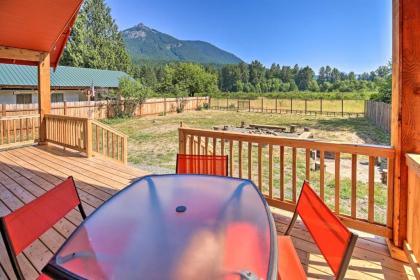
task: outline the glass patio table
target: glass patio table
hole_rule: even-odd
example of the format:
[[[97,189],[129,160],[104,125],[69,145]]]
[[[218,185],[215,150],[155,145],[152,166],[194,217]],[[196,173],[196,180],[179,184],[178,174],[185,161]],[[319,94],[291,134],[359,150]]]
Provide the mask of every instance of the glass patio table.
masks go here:
[[[277,272],[277,252],[275,227],[271,213],[262,195],[251,181],[235,178],[201,175],[150,175],[142,178],[128,186],[106,202],[84,221],[67,240],[42,271],[55,279],[275,279]]]

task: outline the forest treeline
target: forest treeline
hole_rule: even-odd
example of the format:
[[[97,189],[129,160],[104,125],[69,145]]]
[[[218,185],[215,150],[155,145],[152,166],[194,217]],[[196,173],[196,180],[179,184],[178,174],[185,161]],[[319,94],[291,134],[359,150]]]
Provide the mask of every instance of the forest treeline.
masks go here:
[[[330,66],[321,67],[316,73],[310,66],[302,67],[298,65],[290,66],[283,66],[273,63],[269,69],[256,59],[249,64],[243,63],[232,65],[204,65],[186,62],[168,62],[162,63],[150,61],[132,61],[127,51],[121,34],[115,21],[112,17],[110,9],[103,0],[85,0],[73,29],[61,61],[61,65],[124,71],[139,81],[145,91],[160,94],[180,96],[193,96],[199,94],[215,94],[236,92],[244,94],[285,93],[316,92],[326,93],[337,92],[377,92],[371,98],[389,102],[391,93],[391,69],[389,65],[382,66],[374,71],[358,75],[354,72],[346,73]]]

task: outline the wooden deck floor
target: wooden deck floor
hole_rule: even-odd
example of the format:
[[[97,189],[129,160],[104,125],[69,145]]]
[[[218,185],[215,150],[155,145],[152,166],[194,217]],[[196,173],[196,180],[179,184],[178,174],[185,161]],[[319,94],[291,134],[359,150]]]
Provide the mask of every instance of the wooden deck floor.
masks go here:
[[[4,215],[17,209],[53,187],[71,174],[75,179],[83,205],[88,214],[110,197],[135,179],[147,173],[145,172],[100,158],[93,158],[87,159],[75,153],[49,146],[33,146],[0,152],[0,215]],[[390,257],[384,239],[361,233],[347,275],[347,279],[414,279],[409,266]],[[18,258],[27,279],[35,279],[40,271],[63,242],[77,226],[81,221],[80,213],[74,210],[30,246]],[[317,279],[331,279],[331,272],[305,228],[299,221],[292,233],[294,244],[309,277]],[[4,243],[0,240],[0,279],[16,279],[5,251]],[[286,213],[275,210],[274,214],[279,234],[283,233],[290,219]]]

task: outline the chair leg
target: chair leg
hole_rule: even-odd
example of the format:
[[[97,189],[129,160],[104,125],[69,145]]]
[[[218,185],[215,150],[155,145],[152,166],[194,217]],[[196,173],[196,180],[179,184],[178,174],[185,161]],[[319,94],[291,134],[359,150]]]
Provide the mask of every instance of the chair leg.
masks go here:
[[[297,211],[295,211],[292,218],[290,223],[287,229],[284,234],[285,235],[290,235],[290,233],[297,219],[298,214]]]

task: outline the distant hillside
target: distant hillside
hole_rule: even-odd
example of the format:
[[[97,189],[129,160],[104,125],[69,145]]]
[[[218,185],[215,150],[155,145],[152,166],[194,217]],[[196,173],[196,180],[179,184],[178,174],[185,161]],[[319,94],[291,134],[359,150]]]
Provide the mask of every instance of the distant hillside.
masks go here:
[[[180,40],[168,35],[148,27],[141,23],[133,27],[122,31],[123,38],[129,53],[132,57],[134,61],[144,60],[161,61],[188,61],[206,64],[236,64],[242,62],[242,60],[233,54],[220,49],[209,43],[202,41],[198,41]]]

